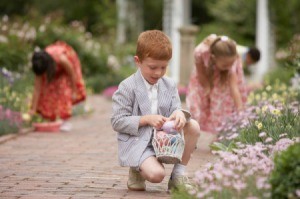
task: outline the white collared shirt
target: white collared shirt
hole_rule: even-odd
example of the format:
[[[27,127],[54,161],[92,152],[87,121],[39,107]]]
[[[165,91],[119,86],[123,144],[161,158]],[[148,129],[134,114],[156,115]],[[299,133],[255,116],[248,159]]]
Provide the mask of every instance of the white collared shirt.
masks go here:
[[[149,99],[151,103],[151,113],[154,114],[158,114],[158,96],[157,98],[158,94],[158,83],[157,83],[153,85],[149,84],[144,78],[143,76],[143,79],[146,86]]]

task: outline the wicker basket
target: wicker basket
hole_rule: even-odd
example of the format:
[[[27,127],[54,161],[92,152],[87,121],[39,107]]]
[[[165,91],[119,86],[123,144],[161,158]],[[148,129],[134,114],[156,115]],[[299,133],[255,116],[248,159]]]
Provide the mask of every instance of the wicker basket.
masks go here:
[[[182,158],[183,153],[185,144],[184,137],[181,133],[166,133],[163,131],[158,131],[154,129],[154,136],[153,134],[152,144],[154,148],[156,155],[157,159],[162,163],[169,164],[173,164],[180,163]]]

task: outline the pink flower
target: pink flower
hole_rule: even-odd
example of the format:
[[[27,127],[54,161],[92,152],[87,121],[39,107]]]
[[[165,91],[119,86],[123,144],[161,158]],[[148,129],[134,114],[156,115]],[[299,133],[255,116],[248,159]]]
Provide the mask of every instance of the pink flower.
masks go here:
[[[267,143],[269,143],[273,141],[274,140],[270,137],[269,137],[264,141]]]
[[[116,90],[118,89],[118,86],[112,86],[107,88],[102,92],[102,96],[103,94],[106,98],[107,97],[111,98]]]
[[[265,137],[266,136],[266,132],[261,132],[259,135],[259,137]]]
[[[183,86],[178,86],[178,91],[179,95],[186,95],[187,93],[187,87]]]

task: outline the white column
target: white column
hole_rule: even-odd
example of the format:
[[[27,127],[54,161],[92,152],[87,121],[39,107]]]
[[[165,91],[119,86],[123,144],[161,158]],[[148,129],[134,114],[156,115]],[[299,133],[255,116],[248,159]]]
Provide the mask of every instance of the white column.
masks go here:
[[[268,70],[270,66],[270,57],[269,59],[270,51],[270,28],[268,12],[268,0],[258,0],[256,1],[257,5],[256,26],[256,45],[261,52],[261,57],[260,61],[256,64],[255,71],[254,81],[262,81],[264,75]]]
[[[181,28],[188,20],[186,19],[189,15],[186,13],[189,8],[188,4],[190,4],[190,0],[165,0],[164,3],[164,22],[163,29],[164,27],[164,32],[169,35],[170,38],[172,43],[173,51],[172,59],[170,61],[168,75],[177,83],[179,82],[180,72],[180,37],[179,28]]]
[[[117,6],[117,13],[118,17],[117,26],[117,36],[116,40],[118,44],[122,44],[125,43],[126,39],[126,14],[127,4],[126,0],[117,0],[116,4]]]

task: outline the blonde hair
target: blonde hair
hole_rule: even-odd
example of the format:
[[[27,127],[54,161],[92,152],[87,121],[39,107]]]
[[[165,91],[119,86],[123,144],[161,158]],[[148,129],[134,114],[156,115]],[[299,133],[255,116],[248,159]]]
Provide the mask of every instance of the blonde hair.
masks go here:
[[[142,62],[145,58],[150,57],[154,59],[161,60],[170,60],[172,57],[172,46],[170,41],[166,34],[165,35],[162,31],[156,30],[150,30],[143,32],[139,35],[137,43],[136,54]]]
[[[234,41],[226,36],[218,36],[213,42],[210,46],[210,50],[211,54],[216,56],[217,57],[227,57],[236,56],[237,54],[236,45],[235,41]]]
[[[214,55],[216,59],[219,57],[232,57],[237,55],[236,44],[233,40],[226,36],[219,36],[211,43],[210,47],[210,51],[211,55]],[[227,70],[225,71],[221,71],[220,74],[220,83],[224,84],[227,82],[228,78],[229,71]],[[209,68],[209,77],[211,85],[212,86],[213,86],[212,81],[213,71],[212,64]]]

